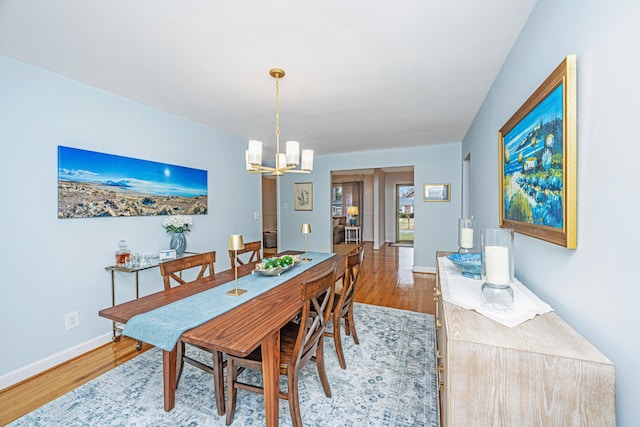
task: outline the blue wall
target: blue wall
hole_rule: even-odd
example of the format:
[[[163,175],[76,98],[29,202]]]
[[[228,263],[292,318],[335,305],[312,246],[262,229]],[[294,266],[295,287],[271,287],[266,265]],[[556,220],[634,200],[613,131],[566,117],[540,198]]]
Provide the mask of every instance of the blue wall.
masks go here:
[[[640,419],[640,373],[637,369],[640,347],[636,338],[640,315],[635,305],[640,296],[634,265],[640,226],[635,216],[639,206],[635,194],[640,146],[634,121],[640,116],[640,60],[636,54],[640,31],[640,2],[633,0],[606,2],[599,0],[539,0],[462,144],[318,156],[312,175],[289,175],[280,179],[281,248],[304,248],[299,224],[307,221],[313,225],[310,250],[330,250],[330,171],[337,170],[413,165],[417,200],[421,200],[423,183],[451,182],[452,203],[416,203],[415,267],[432,268],[435,250],[456,248],[456,221],[460,214],[460,188],[461,160],[471,153],[471,208],[479,227],[498,226],[497,131],[568,53],[578,56],[578,249],[571,250],[518,234],[516,238],[516,275],[617,365],[618,426],[634,426]],[[112,263],[116,241],[125,238],[137,252],[154,252],[169,245],[159,218],[110,218],[79,220],[57,220],[57,144],[209,170],[209,215],[194,217],[194,228],[188,237],[190,250],[218,250],[217,271],[228,267],[225,250],[228,233],[241,232],[249,239],[259,239],[261,223],[253,220],[253,212],[260,209],[260,177],[244,173],[244,140],[15,61],[0,56],[0,137],[3,153],[0,165],[5,177],[0,218],[3,225],[2,280],[0,287],[0,339],[4,346],[0,353],[0,377],[14,371],[96,339],[108,340],[110,323],[96,314],[110,303],[110,277],[103,267]],[[314,211],[293,211],[293,182],[314,182]],[[159,290],[159,272],[152,270],[141,274],[142,294]],[[119,300],[133,296],[133,277],[118,277]],[[65,332],[64,314],[79,309],[82,327]]]
[[[71,356],[74,348],[108,341],[111,323],[96,313],[111,304],[110,275],[103,267],[114,264],[114,251],[120,239],[126,239],[134,252],[155,253],[169,246],[169,236],[162,227],[162,217],[57,219],[57,146],[62,145],[208,170],[209,214],[193,216],[194,225],[187,237],[189,251],[217,250],[216,271],[230,268],[226,247],[229,233],[242,233],[247,240],[261,239],[261,222],[253,220],[253,212],[261,210],[261,181],[259,176],[247,174],[243,167],[246,141],[34,67],[0,56],[0,137],[3,152],[0,169],[3,174],[1,218],[3,248],[1,257],[0,338],[0,377],[35,362],[54,363],[60,359],[59,351]],[[145,294],[163,289],[158,268],[140,273],[141,294]],[[116,283],[119,302],[134,297],[133,274],[119,274]],[[65,331],[64,315],[79,310],[81,324],[79,328]],[[7,385],[0,380],[0,389]]]
[[[553,307],[559,314],[617,365],[617,420],[619,426],[636,426],[640,421],[640,383],[638,331],[640,312],[636,306],[640,296],[635,260],[640,233],[637,195],[640,147],[636,122],[640,116],[640,61],[637,54],[640,37],[640,4],[637,0],[605,2],[598,0],[539,0],[462,144],[462,159],[471,154],[472,207],[480,227],[498,226],[497,158],[497,132],[565,57],[577,53],[578,105],[578,209],[577,250],[569,250],[528,236],[516,235],[516,276]]]
[[[313,232],[309,239],[309,250],[330,251],[332,246],[331,199],[331,171],[406,166],[414,166],[415,204],[415,230],[414,269],[419,270],[433,270],[435,266],[435,251],[440,250],[455,250],[457,246],[457,221],[461,213],[460,200],[461,171],[460,156],[460,143],[455,143],[421,147],[316,156],[313,172],[309,175],[294,175],[290,174],[280,178],[280,196],[279,213],[283,230],[281,230],[281,249],[304,249],[304,241],[299,229],[302,223],[311,223]],[[295,211],[293,207],[293,186],[294,182],[313,182],[313,211]],[[451,183],[452,200],[448,203],[439,203],[423,202],[423,187],[424,183]],[[381,240],[385,240],[383,231]]]

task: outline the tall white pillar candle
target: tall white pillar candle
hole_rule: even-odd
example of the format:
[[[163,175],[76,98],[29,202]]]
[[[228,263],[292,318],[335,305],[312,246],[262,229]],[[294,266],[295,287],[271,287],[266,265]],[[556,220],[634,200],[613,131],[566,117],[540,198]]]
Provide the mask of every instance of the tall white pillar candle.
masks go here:
[[[486,282],[496,285],[505,285],[510,283],[509,251],[508,247],[500,246],[486,246],[484,249],[485,253],[486,273]]]
[[[462,228],[460,231],[460,247],[467,249],[469,249],[473,248],[474,244],[474,236],[473,238],[474,230],[471,228]]]

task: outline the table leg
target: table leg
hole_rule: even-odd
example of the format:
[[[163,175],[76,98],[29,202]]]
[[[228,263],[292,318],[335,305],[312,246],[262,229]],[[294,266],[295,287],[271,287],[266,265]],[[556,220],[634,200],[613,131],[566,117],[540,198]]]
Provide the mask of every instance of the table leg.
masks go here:
[[[135,285],[136,299],[139,299],[139,278],[138,271],[136,271],[135,274]],[[136,346],[136,348],[138,351],[142,349],[142,345],[143,345],[142,341],[138,340]],[[113,275],[113,270],[112,273]]]
[[[164,410],[168,412],[174,408],[175,404],[175,397],[176,381],[177,377],[176,373],[177,353],[177,346],[181,343],[177,343],[172,351],[163,350],[163,369],[164,391]]]
[[[139,280],[138,271],[136,271],[135,274],[135,285],[136,299],[140,298],[139,297]]]
[[[264,386],[264,400],[266,423],[266,427],[274,427],[278,426],[279,420],[279,395],[280,335],[279,331],[277,331],[264,339],[262,343],[262,366]]]
[[[111,283],[112,303],[112,307],[116,305],[115,302],[115,281],[114,272],[115,271],[111,270]],[[117,342],[120,340],[120,336],[116,333],[118,332],[117,325],[115,321],[112,321],[112,340],[113,342]]]

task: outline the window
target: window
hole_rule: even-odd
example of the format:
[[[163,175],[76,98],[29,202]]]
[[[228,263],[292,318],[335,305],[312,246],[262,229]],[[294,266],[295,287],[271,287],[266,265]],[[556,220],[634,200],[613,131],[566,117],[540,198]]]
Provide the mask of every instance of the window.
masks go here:
[[[414,237],[414,186],[410,184],[396,185],[396,192],[397,198],[396,202],[397,208],[396,215],[397,219],[396,224],[396,242],[404,242],[413,241]]]
[[[332,207],[332,216],[344,216],[343,212],[342,205],[342,184],[332,184],[332,199],[331,203]]]

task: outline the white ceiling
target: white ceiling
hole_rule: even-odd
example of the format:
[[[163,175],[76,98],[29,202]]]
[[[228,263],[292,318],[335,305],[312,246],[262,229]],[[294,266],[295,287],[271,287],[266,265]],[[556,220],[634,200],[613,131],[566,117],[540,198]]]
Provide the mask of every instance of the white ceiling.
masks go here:
[[[461,141],[537,0],[402,0],[394,1],[366,0],[192,0],[188,1],[168,0],[0,0],[0,54],[34,65],[148,105],[248,139],[262,139],[272,152],[275,145],[275,82],[267,72],[272,67],[284,68],[287,74],[280,84],[280,125],[282,141],[293,139],[321,154],[455,142]]]

